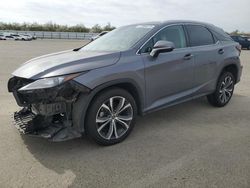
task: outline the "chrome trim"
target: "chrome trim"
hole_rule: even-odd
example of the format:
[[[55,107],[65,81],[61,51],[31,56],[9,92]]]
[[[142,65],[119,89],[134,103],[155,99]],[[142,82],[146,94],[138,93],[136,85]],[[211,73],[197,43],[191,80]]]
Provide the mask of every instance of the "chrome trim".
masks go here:
[[[145,40],[147,41],[143,43],[140,48],[136,51],[136,55],[147,54],[149,53],[139,53],[139,52],[149,40],[150,40],[157,34],[162,30],[168,27],[173,26],[179,26],[192,25],[196,25],[205,27],[212,35],[214,38],[214,36],[211,32],[209,28],[205,25],[200,24],[196,23],[192,23],[193,22],[189,23],[184,23],[172,24],[165,26],[161,28],[156,32],[147,40]],[[220,41],[215,42],[217,43],[207,45],[195,46],[188,46],[184,48],[177,48],[179,49],[192,48],[201,47],[214,46],[220,44]],[[175,48],[174,50],[176,50]],[[185,36],[186,38],[186,35]]]

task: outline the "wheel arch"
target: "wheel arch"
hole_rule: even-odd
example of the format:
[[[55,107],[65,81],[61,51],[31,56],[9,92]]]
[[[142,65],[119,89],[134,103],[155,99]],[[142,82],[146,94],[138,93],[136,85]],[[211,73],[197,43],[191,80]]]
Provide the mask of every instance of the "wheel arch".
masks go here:
[[[114,88],[114,87],[123,89],[130,93],[134,98],[137,106],[137,112],[139,115],[143,115],[144,104],[144,100],[145,98],[142,91],[136,82],[130,79],[121,79],[117,80],[114,80],[100,85],[94,88],[88,95],[84,94],[80,94],[80,95],[74,105],[72,113],[73,125],[78,128],[83,133],[85,129],[86,115],[88,112],[90,106],[94,99],[99,93],[109,89]],[[84,106],[80,105],[84,103]]]
[[[221,75],[226,71],[230,72],[231,73],[232,73],[235,78],[235,81],[239,80],[238,79],[239,69],[237,65],[233,63],[232,63],[230,64],[229,64],[223,67],[221,71],[219,77]]]

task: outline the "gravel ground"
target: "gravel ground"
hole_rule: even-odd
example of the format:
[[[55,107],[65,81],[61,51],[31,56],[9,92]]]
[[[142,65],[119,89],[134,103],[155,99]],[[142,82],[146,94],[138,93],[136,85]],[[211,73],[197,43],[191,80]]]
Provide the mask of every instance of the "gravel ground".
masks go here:
[[[1,128],[0,141],[0,187],[51,187],[55,188],[72,187],[188,187],[192,188],[209,187],[241,188],[250,186],[250,63],[250,51],[243,50],[241,57],[244,68],[241,82],[236,86],[235,93],[229,105],[224,108],[215,108],[210,106],[204,98],[182,104],[138,118],[136,126],[132,133],[123,143],[109,147],[101,147],[89,141],[85,138],[59,143],[51,143],[46,140],[19,135],[17,130],[12,125],[11,115],[17,108],[14,99],[7,91],[6,86],[11,73],[23,62],[31,58],[48,53],[74,48],[83,45],[84,41],[56,40],[39,40],[30,42],[6,41],[0,41],[0,121]]]

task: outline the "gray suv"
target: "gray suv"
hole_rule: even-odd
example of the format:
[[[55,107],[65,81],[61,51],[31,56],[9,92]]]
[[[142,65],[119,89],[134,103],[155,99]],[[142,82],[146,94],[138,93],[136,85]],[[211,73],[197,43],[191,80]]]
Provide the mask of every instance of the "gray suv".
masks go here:
[[[136,115],[141,115],[203,96],[207,96],[209,103],[217,107],[225,106],[230,100],[233,94],[235,84],[240,81],[242,69],[239,58],[241,50],[239,44],[235,42],[221,29],[209,24],[190,21],[168,21],[137,24],[121,27],[82,47],[75,49],[47,55],[30,60],[19,67],[14,73],[8,84],[8,90],[13,93],[18,105],[24,108],[14,113],[15,125],[22,133],[46,138],[52,141],[61,141],[79,137],[84,133],[101,145],[111,145],[123,141],[130,133],[134,127]]]

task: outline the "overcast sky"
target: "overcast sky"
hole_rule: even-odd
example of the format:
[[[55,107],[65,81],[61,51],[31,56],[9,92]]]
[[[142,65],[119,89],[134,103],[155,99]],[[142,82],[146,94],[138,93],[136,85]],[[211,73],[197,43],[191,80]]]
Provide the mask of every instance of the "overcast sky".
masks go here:
[[[0,21],[5,22],[32,22],[45,23],[51,21],[60,24],[74,25],[77,24],[83,24],[89,27],[95,24],[105,25],[109,22],[115,26],[120,26],[133,23],[151,21],[157,21],[175,19],[183,19],[203,21],[212,23],[230,32],[236,29],[243,31],[250,32],[250,0],[177,0],[97,0],[4,0],[6,1],[0,0]]]

